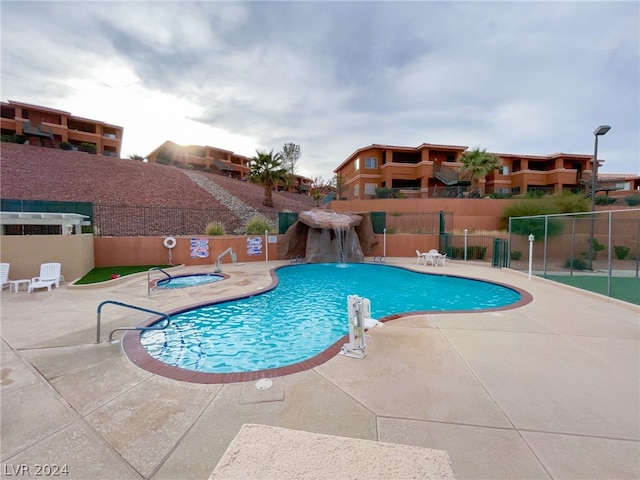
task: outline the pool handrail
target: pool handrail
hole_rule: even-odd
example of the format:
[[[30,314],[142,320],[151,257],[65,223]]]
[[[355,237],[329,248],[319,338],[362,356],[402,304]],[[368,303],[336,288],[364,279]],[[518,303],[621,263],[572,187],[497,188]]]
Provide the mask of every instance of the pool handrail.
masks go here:
[[[157,267],[152,267],[148,269],[147,274],[148,294],[149,296],[151,292],[150,274],[152,270],[158,270],[163,273],[171,280],[172,276],[160,267],[155,266]]]
[[[111,300],[107,300],[100,303],[97,309],[97,344],[101,343],[100,333],[101,323],[101,315],[102,307],[107,304],[111,304],[133,309],[136,310],[154,314],[164,317],[166,324],[162,326],[134,327],[123,327],[112,330],[109,335],[108,339],[109,343],[113,341],[113,335],[116,331],[129,330],[145,331],[150,330],[164,330],[170,325],[170,316],[162,312],[157,311],[121,302]]]

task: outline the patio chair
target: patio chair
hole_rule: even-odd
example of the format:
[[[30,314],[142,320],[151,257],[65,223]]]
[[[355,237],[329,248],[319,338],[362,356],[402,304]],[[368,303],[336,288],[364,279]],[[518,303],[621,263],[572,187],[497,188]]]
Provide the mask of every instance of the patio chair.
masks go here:
[[[434,263],[435,260],[433,256],[428,253],[424,252],[421,253],[419,250],[415,250],[418,257],[417,264],[418,264],[422,261],[426,266],[429,261],[432,265],[436,265]]]
[[[0,263],[0,278],[1,288],[0,290],[4,290],[5,286],[10,286],[11,284],[8,278],[9,277],[10,263]]]
[[[434,265],[438,265],[439,262],[442,261],[442,265],[445,266],[445,263],[447,254],[440,254],[438,250],[434,249],[431,249],[428,253],[434,261]]]
[[[61,263],[43,263],[40,268],[40,276],[32,278],[31,283],[28,288],[28,293],[32,293],[33,289],[38,288],[47,288],[49,292],[54,284],[59,289],[59,284],[62,277],[61,274]]]

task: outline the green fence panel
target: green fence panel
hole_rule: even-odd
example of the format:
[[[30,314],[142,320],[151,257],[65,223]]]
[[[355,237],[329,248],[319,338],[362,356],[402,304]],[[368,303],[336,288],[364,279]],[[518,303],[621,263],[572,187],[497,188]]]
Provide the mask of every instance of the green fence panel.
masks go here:
[[[278,217],[278,222],[279,234],[284,234],[289,228],[292,225],[298,220],[298,213],[292,212],[279,212]]]
[[[492,266],[500,268],[508,266],[508,243],[506,240],[499,238],[493,238],[493,247]]]
[[[386,227],[386,212],[370,212],[371,219],[374,233],[379,234],[383,234]]]

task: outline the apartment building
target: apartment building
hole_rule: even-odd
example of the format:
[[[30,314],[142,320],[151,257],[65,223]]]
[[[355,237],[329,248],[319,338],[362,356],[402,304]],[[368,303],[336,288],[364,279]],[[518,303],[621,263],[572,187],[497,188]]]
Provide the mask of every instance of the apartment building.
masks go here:
[[[231,151],[215,147],[194,145],[182,146],[170,141],[166,141],[146,156],[147,162],[166,164],[185,168],[190,165],[197,170],[209,171],[221,175],[243,180],[249,175],[250,171],[249,162],[249,158],[235,153]]]
[[[94,146],[97,154],[119,158],[123,136],[123,127],[118,126],[99,121],[71,115],[71,113],[46,107],[8,100],[8,102],[1,102],[1,114],[0,125],[2,135],[23,135],[30,144],[40,146],[55,148],[66,147],[72,150],[81,150],[85,147],[81,144],[90,144]]]
[[[416,147],[397,146],[374,144],[358,149],[334,170],[341,185],[340,197],[348,199],[365,199],[380,196],[381,190],[394,192],[395,196],[425,198],[444,196],[467,196],[472,176],[462,170],[461,156],[467,150],[467,146],[424,143]],[[564,190],[577,191],[589,191],[593,159],[591,155],[556,153],[546,156],[494,153],[501,161],[500,167],[479,183],[483,193],[521,194],[534,190],[552,193]],[[598,191],[618,191],[623,184],[628,188],[635,188],[634,178],[638,180],[639,176],[617,175],[599,176]]]
[[[189,166],[197,170],[201,170],[241,180],[246,180],[250,173],[250,158],[235,153],[218,147],[193,145],[182,146],[170,141],[166,141],[146,156],[147,162],[160,163],[185,168]],[[312,187],[311,179],[296,174],[293,181],[288,185],[277,185],[276,189],[280,191],[284,190],[308,195]]]

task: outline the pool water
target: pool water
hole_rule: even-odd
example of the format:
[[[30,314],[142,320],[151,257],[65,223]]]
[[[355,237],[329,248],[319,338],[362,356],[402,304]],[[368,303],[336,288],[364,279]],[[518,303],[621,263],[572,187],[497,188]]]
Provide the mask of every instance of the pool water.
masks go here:
[[[156,288],[170,289],[183,288],[202,285],[219,281],[224,279],[224,276],[215,274],[190,274],[192,275],[173,276],[161,279],[156,283]]]
[[[348,333],[347,295],[356,295],[370,299],[373,318],[378,319],[392,314],[425,311],[442,311],[481,310],[502,307],[519,301],[522,295],[507,287],[487,282],[457,277],[426,274],[392,266],[365,264],[305,264],[280,268],[275,272],[280,282],[275,289],[248,298],[208,305],[172,316],[170,328],[159,331],[147,331],[141,335],[141,343],[152,357],[174,366],[199,372],[220,373],[248,372],[286,366],[306,360],[322,352]]]

